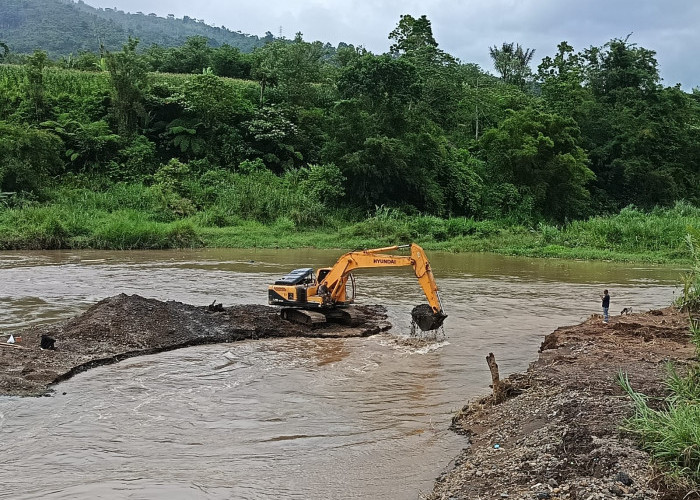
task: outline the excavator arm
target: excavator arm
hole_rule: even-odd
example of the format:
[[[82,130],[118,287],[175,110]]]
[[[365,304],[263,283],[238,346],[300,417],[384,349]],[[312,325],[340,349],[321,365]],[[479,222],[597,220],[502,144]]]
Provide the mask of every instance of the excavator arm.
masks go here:
[[[346,285],[350,274],[354,269],[365,268],[411,266],[427,299],[432,311],[432,316],[440,319],[433,322],[438,322],[440,326],[445,317],[439,295],[438,289],[428,260],[422,248],[414,243],[409,245],[395,246],[359,251],[349,252],[340,257],[321,282],[329,291],[331,303],[345,303]],[[394,255],[386,253],[405,248],[410,248],[410,255]]]

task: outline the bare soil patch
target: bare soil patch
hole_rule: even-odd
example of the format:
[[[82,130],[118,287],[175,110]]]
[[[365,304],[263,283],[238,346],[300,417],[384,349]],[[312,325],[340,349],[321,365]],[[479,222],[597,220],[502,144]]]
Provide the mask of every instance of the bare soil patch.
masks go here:
[[[695,350],[690,341],[687,316],[672,308],[645,313],[613,317],[606,326],[598,314],[579,325],[560,328],[545,338],[538,358],[524,374],[513,375],[504,381],[511,397],[495,406],[491,395],[465,406],[453,419],[453,429],[469,436],[470,444],[454,462],[454,468],[438,478],[429,500],[506,498],[529,499],[578,499],[589,500],[607,498],[651,499],[700,498],[697,492],[672,490],[663,484],[660,473],[651,466],[648,454],[639,450],[631,438],[620,431],[620,424],[631,414],[632,405],[616,383],[616,375],[621,370],[627,373],[634,388],[649,395],[663,396],[667,361],[673,361],[680,367],[695,359]]]
[[[390,328],[385,309],[380,306],[356,306],[366,319],[360,326],[350,327],[331,323],[314,328],[281,320],[278,309],[260,305],[239,305],[228,307],[195,306],[173,301],[164,302],[139,296],[122,294],[101,301],[79,316],[57,324],[33,327],[14,334],[22,340],[13,347],[5,343],[0,350],[0,395],[50,395],[49,386],[95,366],[117,362],[126,358],[201,344],[232,342],[248,339],[278,337],[354,337],[373,335]],[[42,336],[47,336],[55,340],[55,350],[40,348]]]

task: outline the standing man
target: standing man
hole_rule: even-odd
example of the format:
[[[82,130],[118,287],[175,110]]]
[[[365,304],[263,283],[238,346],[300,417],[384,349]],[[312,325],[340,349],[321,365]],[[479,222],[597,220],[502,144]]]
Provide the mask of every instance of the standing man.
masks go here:
[[[608,293],[608,290],[606,289],[601,296],[602,301],[603,315],[603,322],[607,324],[609,320],[609,309],[610,297]]]

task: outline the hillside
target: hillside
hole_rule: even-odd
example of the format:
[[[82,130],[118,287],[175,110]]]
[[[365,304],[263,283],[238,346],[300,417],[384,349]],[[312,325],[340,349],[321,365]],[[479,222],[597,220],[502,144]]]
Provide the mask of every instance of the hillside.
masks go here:
[[[129,13],[107,8],[94,8],[80,0],[76,3],[72,0],[0,0],[0,41],[7,44],[11,53],[30,53],[38,49],[44,50],[52,57],[85,51],[98,51],[101,43],[109,50],[120,49],[129,35],[140,39],[142,48],[155,44],[167,47],[181,46],[188,37],[197,35],[207,37],[211,46],[218,46],[225,43],[249,53],[255,47],[263,44],[263,40],[256,36],[235,32],[223,27],[214,27],[186,16],[182,19],[159,17],[151,13]]]

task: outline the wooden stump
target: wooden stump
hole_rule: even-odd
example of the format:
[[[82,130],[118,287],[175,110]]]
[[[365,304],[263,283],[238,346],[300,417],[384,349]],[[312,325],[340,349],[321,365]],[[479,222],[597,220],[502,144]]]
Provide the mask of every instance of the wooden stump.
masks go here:
[[[505,391],[502,383],[499,376],[498,366],[495,360],[495,357],[493,353],[489,353],[486,359],[488,365],[491,373],[492,381],[493,396],[494,404],[498,404],[506,399]]]

